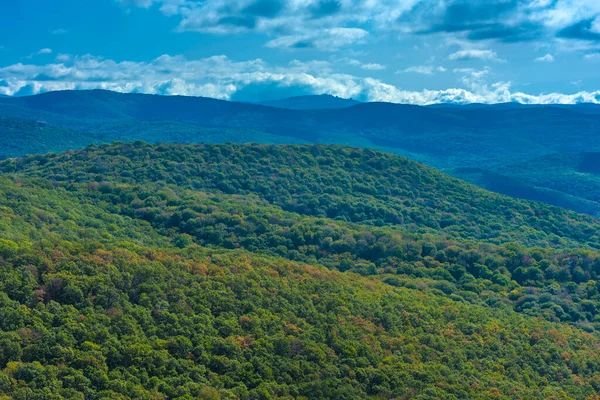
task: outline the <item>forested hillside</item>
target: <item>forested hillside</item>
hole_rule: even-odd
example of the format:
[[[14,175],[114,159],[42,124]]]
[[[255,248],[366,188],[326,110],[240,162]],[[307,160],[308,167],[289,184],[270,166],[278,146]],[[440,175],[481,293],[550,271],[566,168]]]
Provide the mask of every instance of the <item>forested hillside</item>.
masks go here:
[[[522,181],[538,187],[546,187],[582,198],[588,199],[600,204],[600,152],[581,152],[577,153],[571,153],[553,154],[517,164],[504,166],[502,172],[512,175]]]
[[[101,137],[98,135],[86,133],[48,124],[42,121],[37,121],[26,119],[3,117],[0,116],[0,129],[2,144],[0,147],[0,159],[22,156],[25,148],[27,153],[36,154],[41,154],[49,152],[57,152],[84,147],[91,143],[101,141]]]
[[[517,200],[487,192],[412,161],[376,151],[335,146],[202,145],[150,144],[136,142],[94,146],[78,151],[5,160],[0,165],[0,393],[15,399],[108,398],[184,399],[365,398],[485,398],[592,399],[600,393],[600,283],[600,241],[598,220],[544,204]]]

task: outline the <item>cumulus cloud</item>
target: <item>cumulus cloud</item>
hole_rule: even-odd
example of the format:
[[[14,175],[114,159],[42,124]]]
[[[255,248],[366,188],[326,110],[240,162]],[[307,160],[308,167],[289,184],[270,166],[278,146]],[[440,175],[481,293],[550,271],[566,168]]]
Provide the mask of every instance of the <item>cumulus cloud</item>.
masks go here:
[[[52,53],[52,49],[48,48],[41,48],[37,53],[37,54],[42,55],[50,54]]]
[[[534,60],[537,62],[550,63],[554,62],[554,56],[553,56],[549,53],[545,55],[537,58]]]
[[[306,93],[329,94],[347,98],[356,98],[368,101],[383,101],[424,105],[448,102],[463,104],[474,103],[518,102],[532,104],[566,103],[571,104],[582,102],[600,103],[600,91],[569,94],[554,93],[535,95],[511,91],[510,83],[503,82],[487,83],[490,69],[479,70],[464,68],[454,70],[460,77],[461,87],[438,90],[408,91],[374,78],[366,78],[334,72],[329,63],[321,61],[307,62],[294,61],[281,66],[269,64],[260,59],[237,62],[225,56],[217,56],[195,60],[189,60],[182,56],[163,55],[149,62],[114,61],[88,55],[73,58],[69,61],[40,65],[18,63],[0,69],[0,93],[7,95],[33,94],[48,91],[74,89],[105,89],[117,91],[172,95],[206,96],[221,99],[231,99],[245,89],[252,87],[296,88]]]
[[[497,53],[491,50],[469,49],[464,50],[460,50],[453,53],[448,56],[448,59],[454,61],[478,60],[499,62],[504,62],[506,61],[498,57]]]

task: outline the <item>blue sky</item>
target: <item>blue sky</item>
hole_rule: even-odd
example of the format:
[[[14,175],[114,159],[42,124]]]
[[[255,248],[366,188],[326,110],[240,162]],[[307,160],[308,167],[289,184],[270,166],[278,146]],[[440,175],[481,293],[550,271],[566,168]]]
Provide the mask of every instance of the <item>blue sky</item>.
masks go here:
[[[600,102],[600,0],[588,0],[223,0],[20,0],[0,4],[0,95],[24,95],[53,90],[101,88],[127,92],[206,96],[230,100],[255,101],[305,94],[328,94],[368,101],[386,101],[419,104],[446,102],[502,102],[547,103]]]

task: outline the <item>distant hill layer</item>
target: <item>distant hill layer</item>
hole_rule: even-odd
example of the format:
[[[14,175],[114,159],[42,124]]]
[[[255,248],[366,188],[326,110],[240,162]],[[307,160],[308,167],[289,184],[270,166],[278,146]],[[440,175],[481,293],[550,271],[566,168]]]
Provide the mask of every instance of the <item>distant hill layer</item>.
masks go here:
[[[422,107],[385,103],[364,103],[353,107],[334,110],[291,110],[195,97],[174,97],[134,94],[124,94],[102,91],[68,91],[48,93],[36,96],[0,100],[0,115],[39,120],[73,129],[97,133],[112,132],[111,137],[128,136],[138,121],[172,121],[209,127],[254,129],[290,140],[292,138],[309,142],[322,142],[377,147],[414,157],[438,167],[485,167],[565,151],[600,151],[600,115],[579,113],[575,108],[518,106],[510,107]]]
[[[488,170],[477,168],[461,168],[453,171],[453,175],[474,183],[486,189],[507,194],[514,197],[532,199],[568,208],[593,215],[600,215],[600,152],[583,152],[581,153],[561,153],[548,155],[513,164],[501,165],[493,170]]]
[[[346,108],[362,103],[352,99],[346,99],[329,95],[315,95],[313,96],[300,96],[287,98],[279,100],[275,100],[260,102],[259,104],[271,107],[291,109],[302,110],[334,109]]]
[[[452,175],[475,184],[488,190],[508,195],[515,198],[534,200],[574,210],[583,213],[600,216],[600,203],[597,199],[598,187],[598,180],[582,176],[565,176],[566,171],[558,170],[556,175],[548,174],[545,179],[537,179],[533,176],[539,171],[523,170],[506,171],[504,174],[493,171],[476,168],[460,168],[452,171]]]
[[[71,149],[75,149],[83,147],[91,143],[101,141],[101,136],[82,132],[58,126],[48,124],[42,121],[38,121],[16,118],[0,117],[0,135],[1,139],[0,148],[0,158],[16,157],[24,155],[24,151],[28,154],[37,154],[49,152],[59,152]]]
[[[63,91],[27,97],[0,99],[0,115],[10,118],[34,120],[63,131],[46,151],[80,147],[90,143],[141,140],[153,143],[164,142],[188,142],[330,143],[378,149],[409,157],[449,172],[475,168],[517,179],[524,187],[532,184],[520,179],[515,169],[502,169],[507,166],[524,164],[533,159],[561,152],[600,152],[600,106],[588,104],[569,106],[540,106],[511,104],[458,106],[444,105],[425,107],[385,103],[363,103],[340,109],[296,110],[194,97],[125,94],[103,91]],[[518,195],[594,214],[597,205],[588,203],[596,200],[539,183],[539,187],[529,187]],[[10,143],[7,139],[0,144],[0,155],[15,156],[39,152],[41,148],[28,139]],[[513,196],[516,192],[509,184],[484,186]],[[484,181],[480,175],[456,173],[461,177],[480,183]],[[32,130],[25,123],[21,131],[29,138]],[[12,137],[18,132],[6,129],[0,133]],[[550,195],[545,191],[541,196],[538,189],[558,192]],[[327,102],[340,99],[324,97]]]
[[[581,153],[571,153],[553,154],[516,164],[504,166],[499,169],[502,173],[508,174],[528,184],[539,187],[545,187],[582,198],[589,199],[600,204],[600,152],[583,152]]]

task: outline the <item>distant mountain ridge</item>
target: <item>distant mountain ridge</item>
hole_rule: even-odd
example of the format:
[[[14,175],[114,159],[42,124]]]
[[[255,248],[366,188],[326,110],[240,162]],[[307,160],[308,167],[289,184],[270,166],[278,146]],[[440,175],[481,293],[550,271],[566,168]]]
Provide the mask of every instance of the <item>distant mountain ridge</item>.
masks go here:
[[[305,96],[297,96],[278,100],[274,100],[259,102],[258,104],[271,107],[301,110],[339,109],[350,107],[362,103],[356,100],[341,98],[336,96],[328,95],[309,95]]]
[[[379,149],[420,161],[486,187],[512,196],[539,200],[595,215],[600,206],[594,199],[575,195],[542,185],[533,187],[513,169],[507,172],[503,168],[558,153],[600,152],[600,106],[590,104],[537,106],[516,104],[419,106],[387,103],[360,103],[347,108],[306,110],[283,108],[197,97],[126,94],[99,90],[52,92],[34,96],[0,99],[0,117],[20,120],[21,131],[0,126],[0,156],[15,157],[41,151],[28,127],[24,120],[38,121],[55,130],[57,135],[40,137],[49,144],[43,151],[60,151],[80,148],[91,143],[143,140],[150,143],[167,142],[193,143],[197,142],[218,143],[228,142],[245,143],[327,143]],[[510,179],[501,185],[484,186],[490,176],[505,176]],[[465,174],[457,172],[466,168],[493,172],[484,179],[472,173]],[[324,96],[323,100],[338,102],[347,100]],[[520,183],[514,187],[512,179],[517,179]],[[315,100],[311,95],[303,100]]]
[[[564,153],[552,154],[516,164],[503,166],[497,169],[501,173],[512,176],[524,183],[537,187],[544,187],[563,192],[573,196],[588,199],[600,205],[600,152],[582,152],[578,153]]]
[[[454,109],[477,110],[487,110],[491,109],[498,110],[529,110],[542,108],[546,109],[567,110],[569,111],[587,115],[600,115],[600,104],[590,103],[566,104],[526,104],[516,103],[507,103],[485,104],[480,103],[460,104],[447,103],[430,105],[425,107],[439,109]]]

